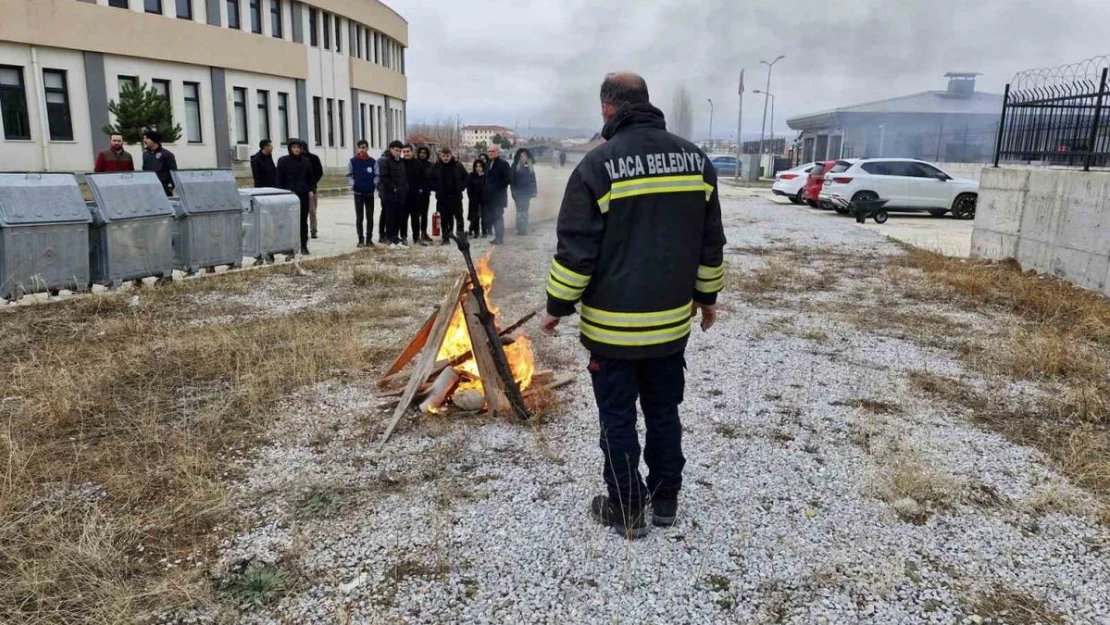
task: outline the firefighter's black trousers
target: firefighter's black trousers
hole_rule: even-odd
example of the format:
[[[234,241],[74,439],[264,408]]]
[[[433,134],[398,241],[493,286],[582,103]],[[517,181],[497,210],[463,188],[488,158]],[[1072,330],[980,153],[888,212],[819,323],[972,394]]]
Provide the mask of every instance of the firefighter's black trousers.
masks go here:
[[[664,357],[640,360],[618,360],[593,354],[589,367],[600,418],[600,446],[604,456],[603,475],[610,499],[628,507],[638,507],[651,498],[658,500],[677,500],[682,481],[682,472],[685,462],[681,447],[682,432],[678,408],[683,399],[685,363],[683,352]],[[636,428],[638,399],[645,417],[646,433],[643,456],[649,472],[646,482],[642,479],[639,467],[641,448]]]

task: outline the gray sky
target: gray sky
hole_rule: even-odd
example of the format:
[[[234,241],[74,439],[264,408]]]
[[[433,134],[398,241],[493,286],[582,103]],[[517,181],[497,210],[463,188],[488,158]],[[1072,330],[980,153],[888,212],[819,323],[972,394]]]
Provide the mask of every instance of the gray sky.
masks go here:
[[[783,0],[757,2],[727,0],[385,0],[410,22],[410,48],[407,54],[410,123],[460,117],[464,123],[486,123],[597,128],[601,125],[596,91],[607,71],[632,70],[645,75],[655,103],[666,112],[675,88],[684,82],[693,96],[699,136],[707,134],[711,97],[715,104],[714,136],[721,139],[735,134],[739,69],[746,68],[744,133],[759,132],[763,99],[750,91],[764,88],[767,74],[758,61],[786,55],[775,67],[770,91],[776,96],[775,129],[785,131],[785,118],[844,105],[944,88],[947,71],[981,71],[979,90],[999,92],[1017,70],[1068,63],[1110,52],[1104,25],[1110,21],[1110,0],[850,0]]]

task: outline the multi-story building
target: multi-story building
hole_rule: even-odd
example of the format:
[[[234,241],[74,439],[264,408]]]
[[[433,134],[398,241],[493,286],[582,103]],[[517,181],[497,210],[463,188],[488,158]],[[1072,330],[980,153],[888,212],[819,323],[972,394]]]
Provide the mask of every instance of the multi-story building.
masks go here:
[[[499,134],[511,141],[515,142],[515,134],[509,129],[501,126],[491,125],[472,125],[461,128],[461,137],[462,145],[472,149],[478,143],[483,142],[489,145],[492,141],[492,137]]]
[[[181,168],[227,168],[250,157],[262,138],[284,146],[290,136],[303,138],[328,167],[343,167],[359,138],[367,139],[374,150],[383,150],[390,140],[404,138],[406,110],[405,51],[408,39],[408,22],[377,0],[0,0],[0,171],[89,171],[99,150],[106,149],[108,138],[101,129],[113,122],[107,107],[127,82],[149,84],[169,98],[182,138],[166,147],[174,152]],[[138,158],[140,146],[127,147]]]

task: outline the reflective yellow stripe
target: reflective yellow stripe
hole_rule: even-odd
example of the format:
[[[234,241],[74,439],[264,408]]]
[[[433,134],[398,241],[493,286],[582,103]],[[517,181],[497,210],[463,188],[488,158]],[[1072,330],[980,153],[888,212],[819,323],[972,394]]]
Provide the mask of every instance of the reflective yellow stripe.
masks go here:
[[[600,310],[583,305],[581,309],[581,316],[583,320],[597,324],[614,327],[635,328],[662,326],[674,324],[690,318],[692,311],[692,301],[684,305],[670,310],[654,312],[632,313],[613,312]]]
[[[610,330],[598,328],[590,324],[583,318],[580,324],[581,333],[585,337],[597,342],[611,345],[636,347],[637,346],[649,346],[667,343],[681,339],[690,333],[691,327],[689,323],[684,323],[678,326],[649,332],[623,331]]]
[[[715,187],[708,183],[704,183],[705,192],[706,196],[706,201],[710,200],[715,189]]]
[[[703,293],[715,293],[721,291],[723,288],[724,281],[723,277],[713,280],[698,280],[695,287],[698,292]]]
[[[582,295],[585,289],[572,289],[560,283],[549,276],[546,289],[547,293],[559,299],[570,302],[576,302]]]
[[[599,211],[603,214],[607,213],[609,209],[609,205],[611,197],[611,192],[607,193],[598,200]]]
[[[699,186],[705,182],[700,174],[691,174],[689,175],[642,177],[619,181],[612,184],[612,189],[615,191],[638,187],[645,184],[653,184],[660,185],[678,183],[697,182]]]
[[[703,189],[704,181],[700,175],[690,175],[686,176],[673,176],[636,179],[614,183],[611,193],[612,200],[651,194],[673,193],[699,191]]]
[[[562,265],[556,259],[552,259],[552,264],[551,273],[561,281],[570,286],[575,287],[586,287],[590,280],[589,276],[574,272]]]
[[[724,274],[725,269],[723,264],[716,267],[712,267],[699,265],[697,275],[697,279],[702,280],[711,280],[722,277]]]

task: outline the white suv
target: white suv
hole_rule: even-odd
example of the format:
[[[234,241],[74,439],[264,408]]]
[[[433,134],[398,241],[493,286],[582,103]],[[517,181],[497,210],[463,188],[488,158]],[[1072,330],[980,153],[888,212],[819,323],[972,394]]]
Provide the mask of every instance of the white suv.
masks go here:
[[[974,219],[979,185],[976,181],[953,178],[932,164],[913,159],[845,159],[838,162],[826,175],[819,199],[821,205],[834,206],[833,198],[855,201],[887,199],[887,210],[928,212],[938,217],[950,211],[959,219]],[[838,208],[839,212],[848,212],[848,209]]]

